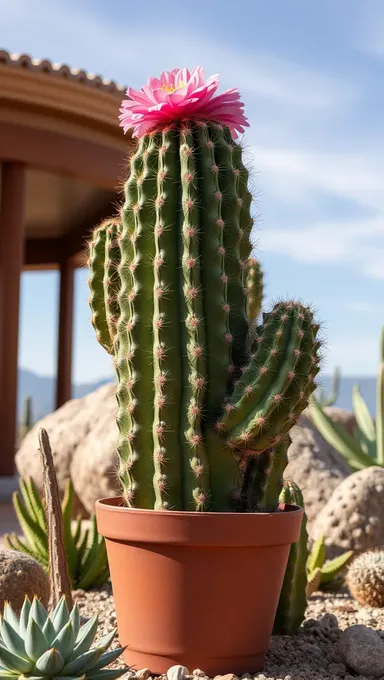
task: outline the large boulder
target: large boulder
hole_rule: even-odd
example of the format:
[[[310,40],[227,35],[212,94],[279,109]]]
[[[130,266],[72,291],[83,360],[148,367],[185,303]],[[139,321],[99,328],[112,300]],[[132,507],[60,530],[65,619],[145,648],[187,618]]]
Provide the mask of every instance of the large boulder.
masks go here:
[[[71,463],[77,449],[84,441],[89,433],[94,431],[98,426],[101,420],[110,409],[114,401],[115,386],[111,384],[103,386],[82,398],[70,400],[57,410],[41,419],[26,435],[16,455],[16,464],[18,472],[22,478],[32,477],[41,492],[42,490],[42,467],[38,447],[38,433],[40,428],[45,428],[49,435],[60,493],[63,495],[66,483],[70,475]],[[86,516],[87,512],[79,498],[74,497],[74,511]],[[113,416],[111,416],[112,422],[115,427]]]
[[[36,594],[46,608],[48,606],[50,594],[50,585],[48,575],[42,566],[33,558],[23,553],[12,550],[0,549],[0,613],[3,612],[4,604],[7,600],[15,612],[19,613],[22,607],[26,595],[31,601]]]
[[[328,549],[327,553],[330,558],[350,549],[358,553],[384,545],[384,505],[383,501],[384,487],[384,467],[372,466],[351,475],[339,484],[332,494],[328,502],[320,512],[312,526],[312,537],[316,539],[324,534]]]
[[[307,410],[300,418],[297,425],[292,429],[291,434],[292,443],[288,451],[288,457],[289,463],[284,473],[284,478],[296,482],[302,491],[308,520],[308,534],[312,534],[312,524],[331,496],[334,490],[351,472],[350,467],[344,457],[325,441],[312,423]],[[328,414],[346,429],[351,428],[351,419],[355,418],[339,409],[327,408]]]

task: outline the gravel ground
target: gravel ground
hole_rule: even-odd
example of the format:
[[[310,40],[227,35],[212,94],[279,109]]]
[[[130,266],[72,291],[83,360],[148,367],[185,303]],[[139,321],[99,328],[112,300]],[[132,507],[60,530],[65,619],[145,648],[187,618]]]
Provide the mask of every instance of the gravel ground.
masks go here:
[[[349,672],[343,663],[339,653],[338,644],[341,630],[355,624],[363,624],[383,633],[379,633],[384,640],[384,610],[360,607],[345,590],[335,595],[318,594],[312,597],[308,607],[306,619],[297,636],[273,636],[264,671],[253,676],[253,680],[341,680],[366,680],[366,678]],[[77,591],[73,594],[83,616],[89,617],[98,612],[100,621],[99,635],[107,634],[116,624],[114,605],[110,587],[108,584],[103,590],[89,592]],[[124,680],[129,676],[134,680],[147,680],[148,674],[138,672],[123,676]],[[190,669],[194,676],[206,677],[201,671]],[[252,676],[247,674],[242,676],[243,680],[251,680]],[[236,676],[225,676],[225,680],[236,680]],[[118,645],[119,640],[115,639],[114,646]]]

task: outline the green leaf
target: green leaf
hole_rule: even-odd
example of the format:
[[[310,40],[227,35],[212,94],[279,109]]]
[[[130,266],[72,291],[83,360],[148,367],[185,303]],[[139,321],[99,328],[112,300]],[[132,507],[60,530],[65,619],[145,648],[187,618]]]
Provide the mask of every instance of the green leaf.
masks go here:
[[[115,661],[124,652],[126,648],[121,647],[104,653],[99,659],[96,664],[92,667],[91,671],[93,672],[101,669],[107,666]]]
[[[48,571],[48,559],[44,559],[41,554],[28,546],[15,534],[7,534],[5,537],[6,542],[8,547],[19,552],[27,554],[35,559]]]
[[[374,461],[363,451],[359,445],[341,426],[334,422],[322,409],[312,396],[310,400],[310,409],[309,414],[312,421],[322,437],[342,455],[347,459],[350,464],[358,465],[363,469],[374,464]]]
[[[71,582],[74,582],[76,571],[76,545],[73,538],[71,525],[72,519],[73,491],[73,486],[71,480],[68,480],[66,485],[64,497],[62,505],[63,529],[65,548],[67,558],[68,570]]]
[[[71,613],[70,614],[70,619],[72,623],[75,636],[76,640],[80,629],[80,618],[79,609],[77,605],[78,604],[75,604],[72,609]]]
[[[95,615],[85,624],[81,627],[78,635],[76,641],[76,645],[72,654],[69,660],[70,661],[77,656],[89,650],[95,637],[97,631],[98,623],[98,617],[99,616]]]
[[[63,673],[65,673],[68,675],[77,675],[81,673],[84,673],[91,668],[98,660],[102,654],[102,649],[96,647],[82,654],[68,663],[63,669]]]
[[[49,644],[49,646],[51,646],[53,641],[56,637],[57,633],[54,627],[50,618],[51,617],[48,617],[42,629],[43,632]]]
[[[25,649],[29,658],[36,662],[39,657],[46,652],[49,647],[49,643],[42,630],[32,616],[31,616],[29,620],[28,626],[25,638]]]
[[[19,619],[13,610],[9,602],[5,601],[3,609],[3,620],[7,621],[7,622],[13,629],[17,633],[19,633]],[[1,616],[0,619],[1,621]]]
[[[27,595],[26,596],[20,613],[19,624],[19,631],[20,635],[24,638],[25,637],[28,625],[30,612],[31,608],[31,603]]]
[[[323,566],[322,571],[322,575],[321,584],[323,585],[328,583],[332,581],[349,563],[353,556],[353,551],[349,551],[333,559],[326,562]]]
[[[358,386],[354,384],[352,398],[353,404],[353,408],[359,430],[360,439],[364,442],[368,455],[372,457],[376,458],[376,430],[374,422],[370,414],[366,404],[360,393]]]
[[[51,620],[57,634],[67,625],[70,620],[70,614],[65,596],[62,596],[59,601],[54,610],[51,614]]]
[[[20,636],[4,618],[1,623],[1,636],[4,643],[7,649],[12,652],[16,655],[28,660],[28,656],[25,650],[24,640]]]
[[[103,652],[104,652],[108,649],[116,635],[117,631],[116,627],[109,633],[103,636],[97,640],[97,647],[102,648]]]
[[[12,495],[14,508],[25,537],[32,549],[36,550],[44,559],[48,559],[48,541],[47,536],[33,517],[29,512],[27,508],[21,501],[19,493],[17,491]]]
[[[68,622],[58,634],[52,643],[52,647],[59,650],[65,660],[72,654],[74,647],[76,638],[74,632],[73,626],[70,620]]]
[[[15,654],[6,648],[2,645],[0,645],[0,662],[3,667],[8,670],[19,675],[22,673],[27,673],[31,671],[33,667],[33,662],[25,659]]]
[[[91,548],[84,563],[81,568],[80,578],[77,587],[85,590],[93,586],[100,577],[100,574],[103,573],[108,566],[107,554],[105,544],[103,537],[100,537],[97,531],[96,517],[93,515],[92,522],[92,530],[91,528],[92,543]]]
[[[44,532],[47,532],[46,516],[45,515],[44,506],[38,490],[33,478],[30,478],[28,485],[29,496],[31,500],[31,503],[34,509],[35,514],[35,518],[38,523]]]
[[[24,677],[23,676],[19,676],[19,673],[12,673],[11,671],[5,670],[1,670],[0,668],[0,678],[3,680],[16,680],[20,677]]]
[[[33,599],[30,612],[30,618],[33,618],[38,625],[42,629],[46,621],[48,616],[47,612],[45,608],[37,597],[35,596]]]
[[[63,668],[64,664],[64,660],[62,655],[59,650],[55,648],[51,648],[44,653],[36,662],[36,669],[41,672],[45,676],[54,676],[58,675]]]
[[[314,570],[323,566],[325,559],[326,554],[325,549],[325,536],[320,536],[315,542],[313,546],[310,554],[307,561],[307,570],[310,575]]]

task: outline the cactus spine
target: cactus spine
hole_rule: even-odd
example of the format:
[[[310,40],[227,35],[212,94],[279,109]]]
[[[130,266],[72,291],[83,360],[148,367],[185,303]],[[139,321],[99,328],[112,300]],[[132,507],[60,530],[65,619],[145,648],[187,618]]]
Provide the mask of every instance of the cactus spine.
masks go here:
[[[113,355],[117,376],[119,474],[128,507],[180,510],[238,511],[276,509],[282,484],[282,472],[286,462],[286,436],[314,390],[319,360],[318,328],[309,308],[292,301],[278,303],[249,337],[262,297],[262,277],[251,255],[251,195],[248,189],[248,173],[243,164],[241,147],[234,142],[228,129],[212,122],[179,121],[142,136],[132,157],[120,219],[106,222],[95,230],[89,256],[92,320],[100,343]],[[112,263],[113,276],[106,274]]]
[[[347,572],[346,579],[347,584],[352,595],[358,602],[364,606],[369,606],[379,608],[384,607],[384,551],[380,550],[372,550],[361,554],[354,559]]]

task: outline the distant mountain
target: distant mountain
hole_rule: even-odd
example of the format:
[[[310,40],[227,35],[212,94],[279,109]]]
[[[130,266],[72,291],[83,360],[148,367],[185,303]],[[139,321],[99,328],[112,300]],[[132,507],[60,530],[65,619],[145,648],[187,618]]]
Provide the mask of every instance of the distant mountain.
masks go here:
[[[55,407],[55,401],[56,379],[52,377],[43,377],[25,369],[20,369],[18,376],[18,417],[20,418],[22,414],[24,401],[27,396],[32,397],[33,420],[37,421],[47,414],[53,411]],[[109,382],[113,382],[113,376],[92,383],[88,383],[73,385],[72,394],[73,398],[79,398],[95,390],[99,387]]]
[[[376,413],[376,377],[342,377],[340,387],[338,400],[335,403],[335,405],[348,411],[352,411],[352,390],[354,385],[357,384],[370,412],[373,417]],[[326,392],[328,396],[331,390],[332,376],[322,376],[320,380],[320,385]]]
[[[19,378],[18,414],[21,418],[24,400],[31,395],[33,404],[33,417],[36,421],[54,410],[56,380],[51,377],[43,377],[24,369],[19,369]],[[376,377],[342,377],[339,397],[335,405],[347,410],[352,410],[352,388],[354,384],[358,384],[371,414],[375,416],[376,386]],[[77,384],[73,386],[73,397],[79,398],[95,390],[104,384],[114,381],[112,376],[92,383]],[[321,386],[329,395],[332,380],[332,376],[321,376]]]

